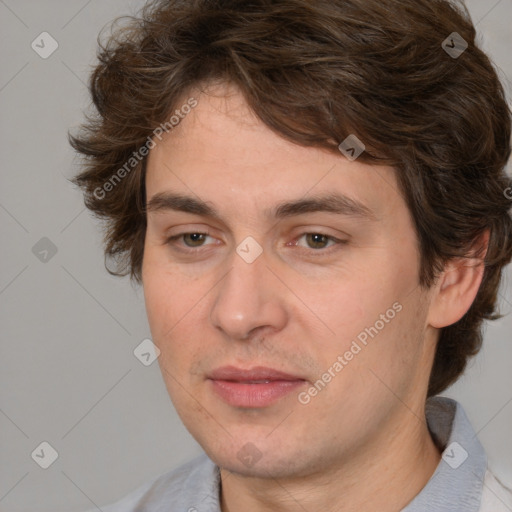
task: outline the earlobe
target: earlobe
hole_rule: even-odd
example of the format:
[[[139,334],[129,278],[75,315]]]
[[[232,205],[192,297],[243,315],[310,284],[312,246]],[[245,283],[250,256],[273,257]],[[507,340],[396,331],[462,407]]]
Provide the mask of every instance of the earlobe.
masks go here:
[[[490,234],[487,229],[474,244],[470,256],[465,258],[458,258],[447,263],[434,288],[429,311],[429,324],[435,328],[443,328],[458,322],[468,311],[476,297],[483,278],[485,267],[485,258],[489,242]]]

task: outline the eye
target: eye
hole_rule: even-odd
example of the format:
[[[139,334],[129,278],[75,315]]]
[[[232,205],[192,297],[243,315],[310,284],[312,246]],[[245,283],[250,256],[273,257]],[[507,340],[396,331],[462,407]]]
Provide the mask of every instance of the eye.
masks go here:
[[[306,243],[306,248],[317,250],[325,249],[336,245],[344,243],[343,241],[331,236],[320,233],[313,232],[309,233],[304,233],[298,238],[294,241],[294,245],[304,247],[304,245],[299,244],[298,241],[304,238]],[[332,245],[328,245],[330,241]]]
[[[193,248],[202,247],[206,238],[212,238],[208,233],[195,232],[183,233],[169,237],[166,242],[175,246],[177,240],[182,239],[185,246],[189,248]]]
[[[331,236],[317,232],[309,232],[302,234],[293,241],[285,245],[297,246],[306,251],[310,249],[309,253],[314,252],[325,254],[337,249],[341,245],[345,244],[346,242]],[[209,244],[205,243],[208,238],[215,239],[206,232],[187,232],[171,236],[166,241],[166,243],[173,246],[177,250],[185,252],[194,252],[202,247],[209,245],[216,245],[215,242]],[[305,239],[305,245],[298,242]]]

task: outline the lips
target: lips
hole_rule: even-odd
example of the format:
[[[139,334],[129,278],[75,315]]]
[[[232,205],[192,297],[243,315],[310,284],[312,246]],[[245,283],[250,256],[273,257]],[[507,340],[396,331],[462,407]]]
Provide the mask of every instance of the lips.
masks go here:
[[[271,405],[305,384],[305,379],[288,373],[265,367],[256,367],[246,370],[230,366],[226,366],[213,371],[208,377],[212,387],[212,391],[226,403],[234,407],[251,408],[262,408]]]

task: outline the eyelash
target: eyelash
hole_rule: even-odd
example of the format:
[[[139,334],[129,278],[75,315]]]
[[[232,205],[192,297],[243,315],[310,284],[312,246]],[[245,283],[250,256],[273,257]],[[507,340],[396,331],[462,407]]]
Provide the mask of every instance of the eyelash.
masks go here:
[[[320,256],[330,254],[333,250],[337,250],[348,242],[320,232],[312,231],[310,232],[304,232],[293,241],[296,242],[306,235],[319,235],[327,239],[327,241],[331,241],[335,243],[328,248],[313,249],[301,248],[312,254],[316,253]],[[196,248],[190,248],[176,247],[176,241],[186,235],[199,235],[212,236],[207,232],[201,232],[186,232],[171,236],[166,240],[166,244],[175,246],[176,249],[182,252],[190,254],[196,253],[205,246],[199,246]]]

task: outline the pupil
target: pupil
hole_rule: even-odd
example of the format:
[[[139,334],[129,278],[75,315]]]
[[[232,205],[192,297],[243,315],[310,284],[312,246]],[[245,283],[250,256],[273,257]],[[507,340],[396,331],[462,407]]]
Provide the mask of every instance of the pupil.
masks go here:
[[[325,235],[317,234],[309,234],[308,237],[310,237],[310,241],[312,238],[313,242],[312,245],[318,247],[318,244],[323,247],[325,244]],[[323,239],[323,243],[322,241]]]
[[[204,235],[199,233],[191,233],[193,234],[186,235],[185,239],[186,238],[189,237],[190,240],[191,238],[192,244],[193,245],[197,242],[201,242]],[[187,245],[189,245],[188,243]]]

